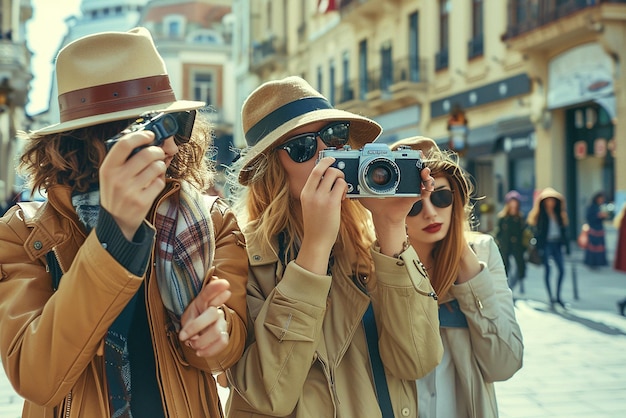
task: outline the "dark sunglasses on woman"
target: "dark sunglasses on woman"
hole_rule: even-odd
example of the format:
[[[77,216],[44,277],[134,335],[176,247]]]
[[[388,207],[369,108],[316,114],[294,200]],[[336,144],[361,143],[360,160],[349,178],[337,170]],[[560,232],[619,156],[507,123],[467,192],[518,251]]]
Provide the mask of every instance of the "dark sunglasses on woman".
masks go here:
[[[303,163],[309,160],[315,156],[317,152],[317,140],[318,136],[326,146],[331,147],[340,148],[347,144],[349,137],[349,122],[334,122],[325,126],[317,132],[299,134],[293,137],[283,144],[276,148],[285,150],[293,161],[299,163]]]
[[[445,208],[451,205],[453,200],[453,194],[452,190],[448,189],[442,189],[431,192],[429,198],[433,205],[439,208]],[[410,211],[407,216],[416,216],[422,211],[423,207],[423,199],[422,199],[414,203]]]

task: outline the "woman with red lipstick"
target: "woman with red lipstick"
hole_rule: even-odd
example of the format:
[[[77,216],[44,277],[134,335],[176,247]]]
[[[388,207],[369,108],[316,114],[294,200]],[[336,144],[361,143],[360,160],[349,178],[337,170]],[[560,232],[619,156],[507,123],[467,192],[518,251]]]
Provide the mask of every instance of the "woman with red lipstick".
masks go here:
[[[223,372],[241,356],[247,332],[245,288],[248,273],[244,243],[234,215],[225,202],[204,194],[214,176],[205,156],[211,137],[210,124],[194,117],[204,102],[176,100],[164,63],[147,29],[137,28],[127,32],[105,32],[78,39],[60,51],[56,63],[61,122],[31,133],[22,133],[27,144],[20,161],[33,190],[46,192],[47,202],[19,203],[0,219],[0,345],[1,362],[16,392],[25,399],[22,417],[82,417],[97,418],[222,417],[222,411],[212,373]],[[130,131],[109,148],[104,144],[146,111],[156,111],[167,124],[158,142],[153,129]]]
[[[441,151],[431,138],[414,137],[397,141],[392,148],[404,145],[423,152],[425,166],[429,168],[435,180],[434,192],[424,191],[419,201],[414,204],[406,219],[409,238],[425,267],[435,290],[439,296],[440,331],[444,349],[443,359],[433,372],[418,380],[419,418],[493,418],[499,416],[493,382],[509,379],[522,365],[523,345],[521,332],[515,316],[511,290],[508,286],[503,261],[494,239],[489,235],[470,232],[471,209],[470,200],[472,189],[468,176],[459,164],[455,154]]]

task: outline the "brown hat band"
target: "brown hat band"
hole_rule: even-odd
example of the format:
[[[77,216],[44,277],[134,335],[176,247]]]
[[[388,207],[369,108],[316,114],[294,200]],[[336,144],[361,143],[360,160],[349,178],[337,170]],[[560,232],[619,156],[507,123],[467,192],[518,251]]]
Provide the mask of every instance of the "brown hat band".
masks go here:
[[[269,133],[285,123],[304,114],[321,109],[333,109],[332,105],[323,97],[307,97],[286,104],[276,109],[264,117],[249,129],[245,134],[246,141],[249,146],[254,146]]]
[[[175,102],[176,98],[167,75],[158,75],[149,77],[101,85],[72,91],[59,95],[60,122],[66,122],[82,118],[132,109]]]

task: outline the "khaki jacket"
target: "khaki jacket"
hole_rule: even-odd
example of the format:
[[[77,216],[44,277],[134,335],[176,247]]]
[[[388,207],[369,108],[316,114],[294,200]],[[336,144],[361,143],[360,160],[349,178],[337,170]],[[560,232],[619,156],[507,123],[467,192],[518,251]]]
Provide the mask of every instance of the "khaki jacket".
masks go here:
[[[103,351],[103,341],[109,327],[142,283],[146,279],[146,302],[164,408],[168,417],[217,417],[222,415],[212,372],[220,372],[236,362],[243,351],[246,332],[245,284],[247,280],[247,269],[245,245],[232,212],[219,199],[211,208],[216,244],[214,275],[230,280],[232,295],[225,310],[231,338],[228,347],[216,358],[198,358],[189,347],[181,345],[161,301],[156,281],[149,267],[145,277],[134,276],[117,263],[102,246],[93,231],[87,236],[72,207],[69,187],[55,186],[48,191],[48,201],[43,204],[21,204],[11,209],[0,221],[0,354],[7,375],[18,394],[25,398],[23,417],[110,417]],[[45,256],[50,250],[54,252],[64,273],[59,288],[53,292]],[[171,181],[157,204],[180,188],[179,182]]]
[[[377,274],[365,280],[369,296],[351,280],[351,269],[349,261],[336,259],[333,269],[334,276],[318,275],[305,270],[292,261],[283,269],[277,258],[277,245],[270,249],[258,242],[247,242],[250,270],[248,286],[248,306],[253,324],[248,328],[254,332],[240,361],[227,372],[232,386],[227,407],[227,417],[362,417],[375,418],[381,416],[374,388],[362,318],[371,299],[378,329],[380,354],[384,365],[395,417],[417,417],[417,402],[415,380],[431,371],[440,361],[442,353],[436,300],[426,294],[433,291],[428,279],[421,276],[416,266],[417,256],[412,247],[403,252],[400,259],[385,256],[374,249],[372,253]],[[253,224],[243,230],[247,240],[251,238],[246,232]]]
[[[444,348],[451,356],[456,384],[456,402],[460,408],[468,412],[461,417],[480,418],[497,418],[498,412],[495,391],[493,382],[508,380],[522,367],[523,353],[523,343],[521,331],[515,315],[512,293],[508,285],[501,255],[493,238],[485,234],[472,234],[469,238],[473,248],[484,267],[478,275],[463,284],[452,286],[451,296],[459,302],[459,307],[468,320],[468,328],[441,328],[441,332]],[[420,389],[427,386],[428,390],[420,390],[420,399],[429,396],[435,397],[439,396],[448,397],[450,392],[438,393],[434,389],[434,371],[419,383]],[[422,411],[420,416],[432,418],[447,418],[433,410]]]

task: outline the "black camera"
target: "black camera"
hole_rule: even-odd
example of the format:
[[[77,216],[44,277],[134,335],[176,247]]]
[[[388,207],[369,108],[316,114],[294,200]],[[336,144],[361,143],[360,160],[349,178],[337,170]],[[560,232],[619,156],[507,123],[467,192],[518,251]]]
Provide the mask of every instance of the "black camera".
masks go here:
[[[104,142],[108,152],[115,143],[123,136],[129,133],[145,130],[149,130],[154,132],[155,138],[153,142],[147,145],[138,147],[132,151],[131,156],[148,146],[161,146],[164,141],[169,137],[176,134],[179,130],[179,126],[175,115],[161,112],[146,112],[141,115],[130,125],[122,131]]]
[[[351,198],[368,197],[382,197],[395,196],[416,197],[421,195],[421,171],[423,167],[421,151],[413,150],[409,147],[403,146],[393,151],[385,144],[367,143],[361,150],[352,150],[348,145],[340,149],[330,148],[320,151],[319,158],[330,156],[336,158],[332,166],[343,171],[348,185],[348,191],[347,196]]]

